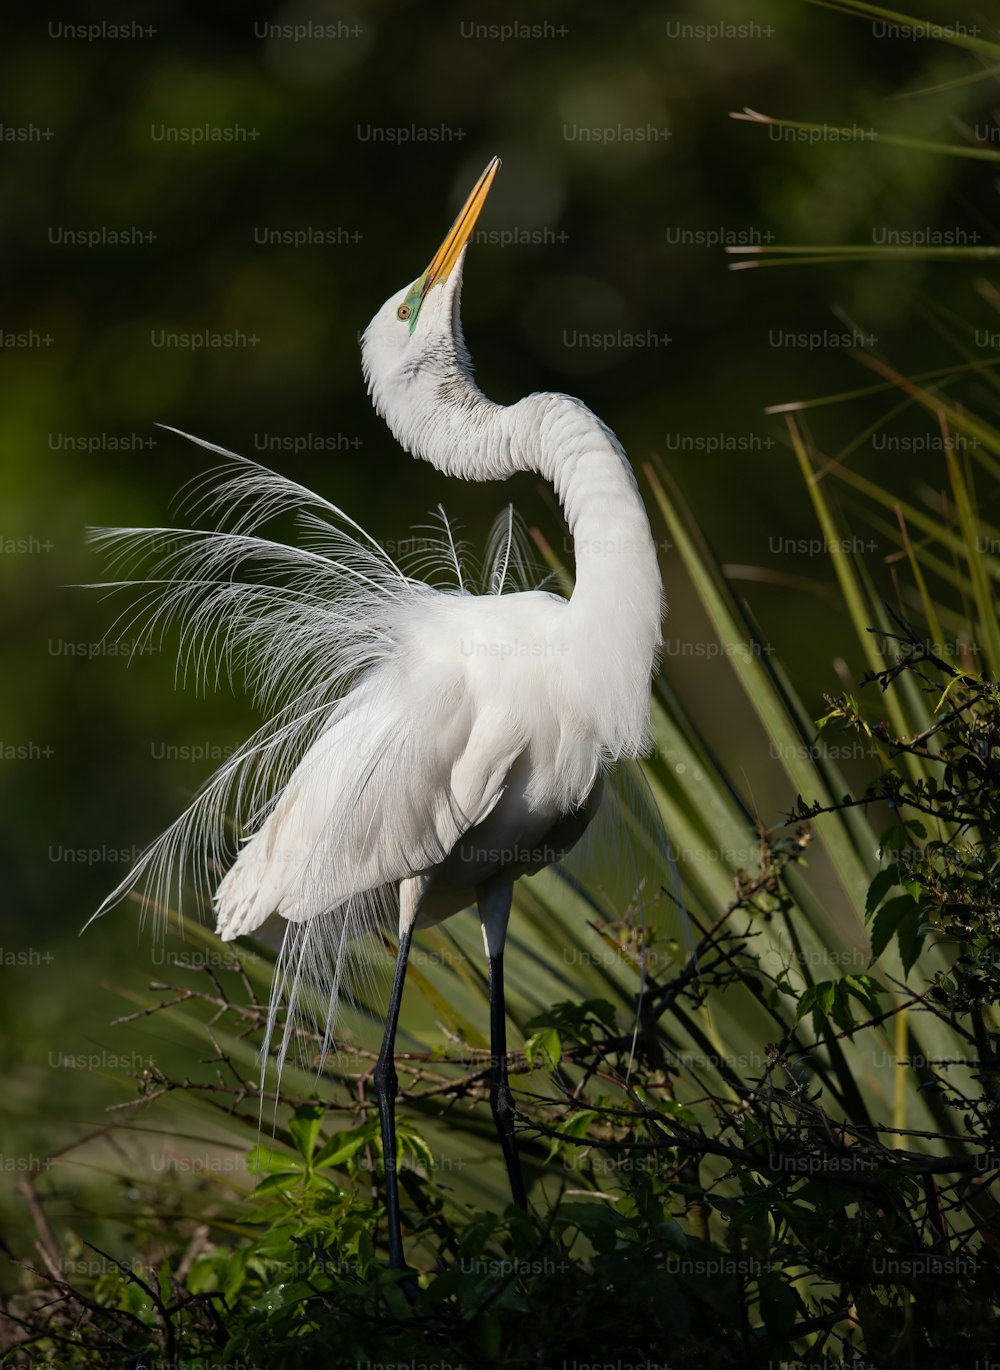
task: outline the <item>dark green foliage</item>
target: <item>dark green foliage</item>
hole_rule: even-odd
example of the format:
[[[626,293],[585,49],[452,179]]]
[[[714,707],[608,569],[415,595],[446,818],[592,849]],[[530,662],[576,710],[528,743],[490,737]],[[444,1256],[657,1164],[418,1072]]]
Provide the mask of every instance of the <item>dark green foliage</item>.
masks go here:
[[[126,1264],[75,1290],[36,1274],[11,1308],[38,1339],[32,1361],[15,1352],[12,1364],[106,1365],[146,1349],[157,1366],[267,1366],[269,1370],[305,1370],[320,1363],[569,1364],[603,1358],[680,1367],[850,1363],[888,1365],[902,1345],[926,1367],[971,1366],[991,1343],[1000,1297],[996,1217],[998,1037],[991,1010],[1000,995],[997,788],[1000,694],[994,685],[954,671],[913,638],[905,658],[878,680],[891,690],[905,671],[944,704],[924,736],[888,742],[895,762],[852,804],[890,799],[899,819],[883,836],[884,866],[870,883],[866,910],[882,952],[897,943],[907,970],[932,941],[948,962],[928,983],[904,988],[896,1008],[885,1007],[881,967],[794,991],[786,977],[769,978],[750,946],[764,886],[779,894],[802,843],[766,845],[764,875],[745,889],[727,919],[745,933],[709,932],[698,947],[702,974],[646,986],[641,1056],[629,1062],[630,1035],[607,1002],[559,1003],[535,1022],[514,1070],[542,1061],[555,1089],[517,1095],[524,1131],[548,1139],[547,1170],[561,1181],[553,1203],[540,1196],[532,1213],[489,1213],[454,1200],[434,1181],[434,1155],[407,1121],[399,1150],[416,1283],[385,1268],[380,1221],[381,1135],[369,1109],[356,1126],[334,1130],[320,1102],[293,1106],[281,1134],[249,1153],[255,1189],[237,1206],[201,1201],[204,1238],[192,1259],[190,1220],[162,1229],[148,1248],[141,1275]],[[924,1037],[932,1020],[967,1045],[962,1060],[902,1060],[917,1088],[935,1093],[941,1124],[933,1147],[829,1104],[824,1075],[847,1095],[831,1043],[872,1034],[889,1016],[905,1013]],[[734,980],[779,1006],[780,1031],[758,1076],[725,1066],[726,1087],[684,1102],[663,1016],[686,1002],[688,1012]],[[907,756],[930,761],[936,778],[911,784],[900,763]],[[864,728],[863,711],[841,700],[830,715]],[[807,1017],[816,1025],[813,1045],[797,1037]]]

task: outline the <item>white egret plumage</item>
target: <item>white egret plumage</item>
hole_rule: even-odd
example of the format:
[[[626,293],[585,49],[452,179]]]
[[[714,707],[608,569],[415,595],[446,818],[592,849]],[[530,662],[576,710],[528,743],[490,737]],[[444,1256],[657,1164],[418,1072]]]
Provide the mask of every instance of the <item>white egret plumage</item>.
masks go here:
[[[662,598],[655,548],[633,474],[617,438],[577,398],[537,393],[507,407],[492,403],[476,387],[461,331],[459,301],[467,244],[500,162],[492,159],[427,271],[384,303],[363,335],[363,366],[374,405],[408,453],[464,480],[500,480],[522,470],[538,473],[553,484],[573,538],[577,580],[569,600],[540,589],[505,593],[512,540],[503,542],[490,594],[438,589],[405,573],[351,520],[319,497],[228,452],[225,479],[210,488],[204,506],[225,521],[216,531],[115,529],[96,534],[119,556],[152,556],[144,577],[118,583],[142,588],[137,608],[149,631],[178,618],[195,665],[240,657],[271,717],[230,759],[112,897],[144,880],[155,908],[193,862],[203,887],[211,889],[223,861],[230,867],[213,892],[218,932],[226,940],[254,932],[276,916],[287,924],[274,990],[295,1004],[306,984],[320,985],[331,1029],[349,950],[358,933],[397,920],[399,947],[375,1082],[384,1144],[390,1262],[404,1265],[396,1179],[394,1042],[413,929],[477,904],[490,968],[491,1103],[514,1199],[525,1206],[506,1062],[503,955],[514,881],[559,860],[579,839],[600,803],[603,773],[612,762],[647,751],[650,680],[660,642]],[[309,509],[302,546],[288,546],[259,536],[259,525],[290,508]],[[245,836],[233,861],[227,828],[234,819]]]

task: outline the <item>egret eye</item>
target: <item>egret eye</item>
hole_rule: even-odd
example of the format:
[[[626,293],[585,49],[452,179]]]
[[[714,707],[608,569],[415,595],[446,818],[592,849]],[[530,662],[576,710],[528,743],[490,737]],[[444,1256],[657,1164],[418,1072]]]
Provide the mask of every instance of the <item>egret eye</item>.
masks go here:
[[[397,318],[401,321],[408,320],[412,312],[410,306],[406,304],[401,304],[397,310]]]

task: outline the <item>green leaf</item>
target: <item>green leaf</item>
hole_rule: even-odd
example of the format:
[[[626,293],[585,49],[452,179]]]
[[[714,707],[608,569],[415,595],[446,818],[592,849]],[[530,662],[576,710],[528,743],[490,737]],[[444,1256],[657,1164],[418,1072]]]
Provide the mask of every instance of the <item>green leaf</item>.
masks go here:
[[[609,1250],[626,1224],[611,1204],[602,1201],[564,1203],[555,1211],[554,1220],[558,1226],[575,1226],[599,1250]]]
[[[907,920],[918,921],[920,910],[910,894],[902,894],[886,902],[877,914],[872,925],[870,936],[873,961],[882,955],[892,938],[899,934],[901,928]]]
[[[408,1125],[402,1123],[398,1130],[398,1139],[401,1152],[424,1166],[428,1173],[433,1171],[435,1164],[435,1157],[433,1152],[421,1135]]]
[[[830,1016],[835,1025],[850,1036],[857,1025],[852,1012],[851,1003],[852,998],[861,1002],[868,1016],[876,1016],[880,1010],[876,995],[884,992],[877,982],[867,976],[846,976],[836,984]]]
[[[196,1295],[214,1291],[219,1288],[219,1269],[220,1261],[218,1255],[213,1252],[199,1254],[192,1263],[186,1282],[186,1287],[189,1292]]]
[[[584,1109],[575,1115],[559,1128],[563,1135],[577,1139],[585,1137],[592,1121],[599,1116],[596,1110]]]
[[[860,1000],[872,1014],[878,1013],[881,1007],[877,998],[887,992],[872,976],[866,975],[845,977],[845,983],[850,993]]]
[[[297,1171],[285,1171],[268,1175],[256,1186],[253,1192],[255,1196],[260,1196],[277,1191],[283,1190],[289,1185],[303,1180],[303,1172]]]
[[[307,1165],[311,1164],[312,1157],[319,1131],[326,1111],[319,1104],[305,1103],[297,1108],[289,1121],[289,1131],[296,1146]]]
[[[546,1161],[550,1161],[558,1152],[566,1146],[571,1145],[586,1138],[588,1129],[593,1120],[599,1116],[596,1110],[584,1109],[567,1120],[559,1126],[560,1136],[552,1137],[546,1157]]]
[[[870,885],[866,899],[865,911],[866,919],[870,917],[889,891],[899,883],[899,872],[897,863],[893,863],[877,873]]]
[[[898,935],[899,950],[904,970],[908,973],[912,968],[921,954],[927,930],[919,910],[915,908],[914,914],[906,918],[899,928]]]
[[[535,1066],[539,1061],[549,1070],[553,1070],[558,1066],[562,1052],[560,1035],[554,1027],[548,1027],[540,1030],[527,1039],[524,1046],[525,1055],[530,1065]]]
[[[801,1300],[791,1285],[777,1272],[767,1272],[760,1276],[760,1307],[761,1317],[768,1334],[774,1341],[783,1343],[788,1336],[802,1307]]]
[[[837,982],[831,980],[819,982],[807,988],[800,999],[796,1010],[796,1023],[802,1020],[808,1012],[812,1012],[816,1022],[829,1015],[834,1003],[836,992]]]
[[[282,1152],[261,1144],[252,1149],[247,1156],[247,1168],[252,1173],[275,1173],[288,1170],[289,1165],[293,1163],[287,1151]]]
[[[246,1276],[246,1260],[250,1253],[246,1250],[237,1250],[230,1258],[225,1267],[222,1291],[226,1301],[231,1302],[244,1284]]]
[[[830,1012],[830,1016],[835,1025],[843,1032],[849,1033],[853,1030],[855,1023],[851,1009],[847,983],[842,981],[836,985]]]
[[[253,1312],[264,1314],[275,1312],[291,1307],[309,1298],[313,1292],[309,1285],[299,1281],[280,1283],[267,1290],[250,1306]]]
[[[331,1166],[340,1166],[358,1154],[367,1145],[375,1140],[375,1134],[378,1130],[378,1124],[373,1122],[362,1127],[335,1133],[313,1158],[313,1169]]]

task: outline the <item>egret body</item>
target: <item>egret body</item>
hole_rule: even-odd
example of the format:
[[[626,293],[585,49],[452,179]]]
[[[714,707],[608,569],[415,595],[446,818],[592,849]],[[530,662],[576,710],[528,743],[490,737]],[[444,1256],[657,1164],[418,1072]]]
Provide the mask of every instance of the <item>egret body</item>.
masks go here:
[[[197,534],[170,563],[168,606],[195,635],[210,621],[227,641],[260,653],[266,692],[283,680],[283,707],[213,781],[146,860],[158,874],[196,847],[221,847],[221,813],[234,808],[247,836],[214,894],[218,932],[226,940],[254,932],[276,915],[288,924],[277,987],[296,995],[305,972],[321,979],[320,958],[327,958],[327,1013],[332,1020],[340,985],[339,961],[352,937],[373,923],[398,917],[399,944],[380,1057],[374,1075],[384,1143],[390,1262],[404,1265],[396,1178],[394,1042],[413,930],[477,905],[490,969],[491,1103],[514,1199],[525,1206],[506,1063],[503,953],[515,879],[559,860],[581,836],[600,802],[603,774],[612,762],[647,750],[650,679],[660,642],[662,596],[654,544],[632,471],[615,435],[578,400],[561,394],[533,394],[508,407],[492,403],[477,389],[462,335],[459,306],[466,247],[500,162],[493,158],[426,272],[385,301],[363,336],[363,366],[373,404],[405,451],[462,480],[501,480],[523,470],[538,473],[554,486],[573,539],[577,579],[570,599],[542,591],[478,594],[441,590],[405,576],[355,524],[337,542],[291,553],[296,581],[291,603],[253,583],[239,600],[231,568],[279,556],[252,534],[258,509],[227,533]],[[226,491],[274,512],[305,495],[325,512],[333,507],[243,462]],[[109,539],[138,546],[136,530],[117,530]],[[493,589],[504,590],[506,566],[500,560]],[[279,785],[272,778],[276,757],[285,765]]]

